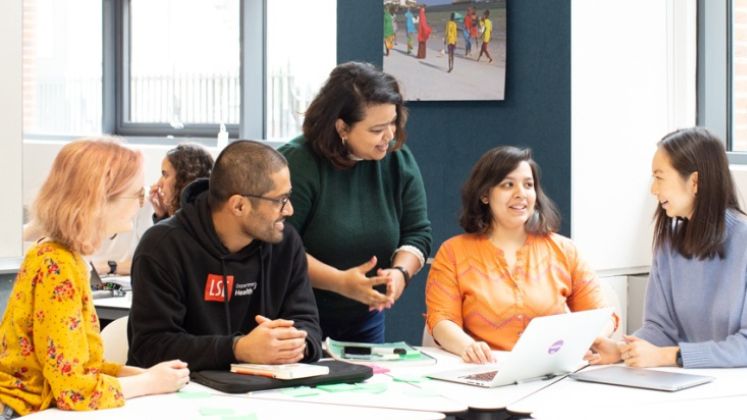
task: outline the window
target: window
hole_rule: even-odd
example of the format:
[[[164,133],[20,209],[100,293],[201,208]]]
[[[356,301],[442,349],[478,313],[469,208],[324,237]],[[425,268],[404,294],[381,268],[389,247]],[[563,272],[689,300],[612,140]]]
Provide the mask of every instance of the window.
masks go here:
[[[156,143],[165,136],[215,138],[221,124],[225,124],[233,138],[287,139],[300,133],[303,113],[318,89],[336,63],[336,0],[288,0],[281,2],[250,0],[24,0],[24,135],[27,139],[42,136],[67,138],[104,132],[127,136],[140,136]]]
[[[716,1],[698,0],[698,124],[706,127],[725,140],[731,163],[747,163],[747,1],[743,0]]]
[[[239,67],[240,61],[239,0],[131,0],[129,6],[129,34],[125,56],[130,59],[123,91],[123,126],[130,124],[152,124],[156,129],[163,124],[175,129],[196,125],[240,124],[240,90]]]
[[[747,0],[734,0],[732,4],[732,29],[731,38],[732,72],[731,76],[732,106],[732,137],[731,150],[737,152],[747,152]]]
[[[280,2],[276,1],[267,1],[267,68],[266,91],[267,102],[266,121],[266,138],[271,139],[282,139],[294,136],[300,132],[303,119],[303,114],[323,82],[328,76],[336,61],[336,48],[331,47],[336,45],[336,0],[292,0]],[[309,36],[299,36],[299,28],[305,28],[313,35]]]
[[[23,133],[40,137],[51,135],[87,135],[101,132],[102,122],[102,24],[101,19],[102,9],[100,0],[24,0],[23,5],[23,47],[22,51],[23,69]]]

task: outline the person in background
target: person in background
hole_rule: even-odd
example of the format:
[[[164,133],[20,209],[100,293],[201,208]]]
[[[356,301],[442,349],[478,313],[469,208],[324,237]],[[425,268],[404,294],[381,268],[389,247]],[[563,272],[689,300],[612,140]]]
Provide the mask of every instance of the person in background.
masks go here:
[[[588,358],[591,363],[615,363],[621,361],[633,367],[678,366],[688,368],[726,368],[747,366],[747,218],[740,208],[723,142],[704,128],[687,128],[668,133],[659,143],[653,158],[651,192],[657,199],[653,242],[654,254],[644,304],[644,321],[642,327],[619,343],[604,338],[596,341]]]
[[[293,214],[290,175],[285,158],[270,146],[259,142],[243,140],[230,143],[218,157],[209,179],[197,179],[184,190],[182,208],[174,216],[151,227],[142,238],[134,254],[132,278],[133,296],[128,327],[129,349],[128,360],[135,365],[148,365],[155,361],[178,357],[188,362],[193,370],[216,369],[227,370],[232,362],[279,364],[316,361],[321,355],[321,336],[316,305],[309,280],[303,244],[295,230],[283,221]]]
[[[471,48],[472,44],[471,39],[471,34],[472,26],[474,25],[472,11],[472,7],[468,7],[464,17],[463,24],[463,37],[465,41],[465,56],[469,56],[471,52]]]
[[[195,179],[209,177],[214,163],[213,158],[207,150],[201,146],[196,144],[184,143],[168,151],[161,163],[161,176],[156,183],[151,186],[148,196],[154,210],[153,219],[154,223],[174,215],[181,207],[180,201],[182,190]]]
[[[0,412],[5,418],[28,414],[54,406],[60,409],[77,411],[102,409],[122,406],[127,399],[142,395],[172,392],[184,386],[190,379],[186,363],[176,360],[160,363],[147,370],[113,363],[103,360],[103,346],[99,332],[99,321],[93,306],[89,278],[89,266],[82,256],[91,254],[105,238],[132,228],[132,218],[144,202],[142,155],[110,140],[76,140],[64,146],[58,154],[34,204],[35,224],[44,237],[28,251],[16,279],[0,328]]]
[[[477,59],[478,62],[484,53],[489,60],[491,64],[493,60],[489,53],[488,48],[492,35],[493,26],[492,22],[489,17],[489,10],[485,10],[483,15],[482,22],[483,31],[482,32],[482,43],[480,52]]]
[[[479,45],[479,40],[480,20],[477,15],[476,9],[473,6],[470,11],[471,20],[470,32],[470,36],[473,41],[472,43],[475,47],[476,50]]]
[[[154,211],[152,215],[152,222],[155,223],[171,216],[180,208],[180,198],[183,188],[197,178],[209,177],[213,164],[213,158],[205,148],[197,144],[185,143],[169,150],[161,163],[161,176],[156,183],[151,186],[148,197]],[[136,228],[131,231],[105,240],[100,249],[91,259],[98,273],[102,275],[130,275],[132,253],[145,230],[150,226],[150,222],[138,218]]]
[[[388,56],[390,51],[393,47],[396,34],[394,27],[393,18],[392,14],[390,12],[389,8],[385,8],[384,13],[384,38],[385,52],[385,56]]]
[[[460,223],[465,233],[451,238],[442,244],[431,267],[426,285],[427,326],[436,342],[469,363],[488,363],[493,361],[491,350],[511,350],[531,319],[535,317],[606,307],[596,276],[579,254],[571,240],[555,233],[559,223],[559,216],[555,206],[542,190],[538,165],[533,160],[529,149],[501,146],[486,152],[475,165],[462,190],[462,207]],[[616,328],[618,318],[615,314],[603,334],[610,333]]]
[[[423,267],[431,247],[431,226],[427,216],[426,196],[421,175],[413,154],[405,144],[406,109],[396,79],[367,63],[349,62],[336,66],[308,108],[304,119],[303,134],[279,149],[288,160],[291,171],[295,212],[288,220],[300,233],[307,251],[310,278],[315,290],[323,334],[338,340],[364,342],[384,342],[384,308],[390,307],[400,298],[411,278]]]
[[[420,6],[419,12],[418,25],[418,48],[417,59],[425,59],[427,51],[427,42],[431,34],[432,29],[428,23],[427,18],[425,12],[425,6]]]
[[[415,23],[415,19],[410,9],[408,8],[405,14],[405,26],[407,38],[407,55],[411,54],[413,47],[413,43],[414,35],[417,31]]]
[[[454,54],[456,47],[457,37],[458,39],[457,30],[457,25],[455,19],[455,14],[456,13],[452,12],[446,26],[445,30],[445,34],[447,46],[448,54],[448,72],[450,73],[453,69],[454,58]]]

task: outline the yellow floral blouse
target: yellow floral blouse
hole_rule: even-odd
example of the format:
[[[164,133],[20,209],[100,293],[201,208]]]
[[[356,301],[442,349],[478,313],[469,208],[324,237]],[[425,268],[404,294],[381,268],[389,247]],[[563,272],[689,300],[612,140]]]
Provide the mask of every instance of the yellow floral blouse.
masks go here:
[[[29,250],[16,278],[0,328],[0,401],[23,416],[53,406],[66,410],[92,410],[122,406],[124,399],[117,375],[122,365],[104,361],[99,321],[92,302],[88,266],[81,256],[54,242],[43,242]]]

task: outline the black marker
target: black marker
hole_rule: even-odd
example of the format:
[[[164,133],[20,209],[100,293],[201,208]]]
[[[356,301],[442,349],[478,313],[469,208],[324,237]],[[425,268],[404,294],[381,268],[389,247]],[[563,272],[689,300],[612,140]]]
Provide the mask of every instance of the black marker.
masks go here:
[[[344,346],[343,353],[347,355],[383,355],[381,356],[390,355],[405,355],[407,352],[407,350],[403,348],[383,347],[368,347],[348,346]]]

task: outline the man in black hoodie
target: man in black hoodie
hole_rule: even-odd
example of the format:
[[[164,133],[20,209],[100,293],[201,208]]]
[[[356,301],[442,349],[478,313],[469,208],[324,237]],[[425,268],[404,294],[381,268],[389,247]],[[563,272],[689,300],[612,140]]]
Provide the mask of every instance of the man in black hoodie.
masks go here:
[[[132,268],[133,299],[128,328],[129,347],[128,364],[150,366],[158,362],[177,358],[187,362],[191,370],[227,369],[230,363],[241,362],[272,364],[317,361],[321,354],[321,332],[316,304],[308,276],[304,247],[297,232],[283,220],[292,214],[290,173],[285,158],[269,146],[254,141],[237,141],[228,146],[219,156],[209,179],[198,180],[189,185],[182,194],[182,209],[172,217],[150,228],[143,236],[134,254]]]

